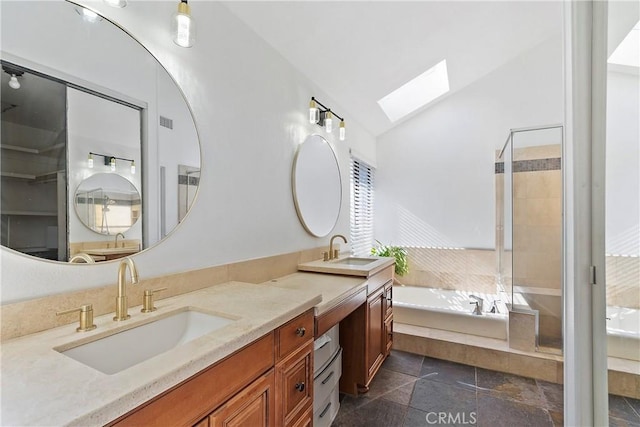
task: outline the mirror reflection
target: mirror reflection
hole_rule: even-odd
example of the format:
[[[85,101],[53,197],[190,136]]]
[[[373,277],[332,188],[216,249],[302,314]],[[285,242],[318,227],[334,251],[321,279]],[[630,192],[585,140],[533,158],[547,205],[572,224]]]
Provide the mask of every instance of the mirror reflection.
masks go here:
[[[199,185],[200,152],[196,129],[189,109],[180,91],[166,71],[144,47],[106,19],[85,20],[81,7],[69,2],[56,1],[0,2],[2,50],[1,94],[1,242],[3,246],[40,258],[63,261],[89,249],[114,250],[114,236],[129,249],[143,250],[160,241],[183,220],[192,204]],[[128,182],[127,190],[117,189],[116,182]],[[121,208],[130,205],[127,212]]]
[[[88,229],[98,233],[112,236],[129,232],[140,218],[141,214],[141,199],[140,194],[134,185],[126,179],[116,174],[107,174],[103,173],[93,175],[83,181],[75,192],[75,209],[79,219]],[[135,234],[141,237],[141,230],[136,230]],[[71,241],[75,240],[73,236],[69,236]]]

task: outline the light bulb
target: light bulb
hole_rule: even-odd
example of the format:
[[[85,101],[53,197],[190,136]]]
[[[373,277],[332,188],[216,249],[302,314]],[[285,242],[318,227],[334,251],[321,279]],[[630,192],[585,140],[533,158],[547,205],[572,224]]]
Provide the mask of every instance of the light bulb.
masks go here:
[[[126,6],[127,5],[127,1],[125,0],[103,0],[107,5],[118,8],[122,8]]]
[[[316,103],[313,99],[310,101],[309,108],[309,120],[311,124],[315,124],[319,122],[319,110],[317,107]]]
[[[115,171],[116,169],[116,161],[115,157],[111,157],[110,162],[110,167],[111,171]]]
[[[101,20],[101,17],[95,12],[80,6],[76,7],[76,11],[81,15],[84,20],[88,22],[93,23],[97,22]]]
[[[345,124],[344,120],[341,120],[339,127],[339,137],[340,141],[344,141],[346,137],[346,131]]]
[[[21,85],[17,78],[15,74],[12,74],[9,82],[9,86],[13,89],[18,89],[22,86]]]
[[[331,133],[332,131],[332,123],[333,125],[332,114],[330,110],[325,113],[325,117],[324,121],[325,127],[326,132]]]
[[[91,152],[88,157],[88,168],[93,168],[94,166],[93,154],[92,156]]]
[[[192,47],[195,41],[195,22],[190,14],[190,8],[186,0],[182,0],[179,4],[177,13],[173,14],[171,25],[171,32],[173,40],[179,46],[187,48]]]
[[[135,174],[136,172],[136,168],[135,163],[132,159],[131,166],[131,174]]]

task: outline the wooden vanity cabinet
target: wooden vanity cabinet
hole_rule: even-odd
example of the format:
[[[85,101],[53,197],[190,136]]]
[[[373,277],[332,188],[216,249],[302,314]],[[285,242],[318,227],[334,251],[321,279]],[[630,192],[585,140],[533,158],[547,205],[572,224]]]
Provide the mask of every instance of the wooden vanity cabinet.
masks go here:
[[[313,384],[313,333],[314,323],[313,310],[309,310],[266,335],[112,422],[109,426],[195,426],[199,427],[238,426],[297,426],[312,425]]]
[[[367,392],[371,381],[390,352],[392,344],[393,329],[392,290],[394,265],[393,265],[368,278],[368,293],[366,302],[340,323],[340,343],[343,348],[343,371],[340,381],[340,392],[356,395],[360,392]]]

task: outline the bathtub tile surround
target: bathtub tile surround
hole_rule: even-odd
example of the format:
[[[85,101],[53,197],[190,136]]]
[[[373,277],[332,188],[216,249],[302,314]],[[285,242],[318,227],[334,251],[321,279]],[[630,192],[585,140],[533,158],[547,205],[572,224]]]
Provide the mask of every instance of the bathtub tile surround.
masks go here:
[[[134,286],[129,286],[127,290],[131,307],[141,304],[144,290],[165,287],[169,288],[155,297],[156,301],[231,281],[242,281],[252,283],[259,283],[296,272],[299,263],[320,258],[328,246],[229,264],[151,278],[144,271],[140,271],[140,282]],[[0,306],[0,334],[3,341],[60,326],[77,322],[77,313],[56,317],[55,312],[89,303],[93,305],[94,317],[113,312],[117,290],[116,282],[117,278],[116,273],[117,265],[114,263],[114,284],[97,288],[88,289],[7,304]]]
[[[559,384],[563,382],[563,356],[550,353],[530,352],[509,348],[508,343],[502,340],[397,323],[394,326],[394,349],[481,368]],[[609,393],[640,399],[640,362],[624,359],[609,357]]]
[[[499,426],[563,426],[563,389],[561,385],[449,362],[405,352],[394,350],[382,366],[381,373],[372,383],[370,391],[375,391],[375,396],[370,394],[357,397],[342,395],[340,411],[333,427],[350,426],[383,427],[425,427],[428,413],[446,413],[466,415],[466,424],[461,417],[455,425]],[[610,426],[640,426],[640,400],[610,395]],[[407,374],[407,369],[416,373],[417,364],[421,364],[420,372],[414,376]],[[403,395],[402,401],[393,397],[398,394]],[[409,400],[404,396],[411,390]],[[434,420],[434,415],[429,415]]]
[[[520,350],[530,352],[535,352],[537,348],[537,313],[535,312],[521,312],[509,310],[508,337],[509,347]]]

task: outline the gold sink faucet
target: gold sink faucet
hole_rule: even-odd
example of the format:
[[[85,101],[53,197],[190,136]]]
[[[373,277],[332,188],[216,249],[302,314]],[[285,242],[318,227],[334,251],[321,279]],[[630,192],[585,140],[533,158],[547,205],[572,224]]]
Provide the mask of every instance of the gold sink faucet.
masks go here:
[[[123,233],[120,232],[116,234],[115,239],[115,246],[113,247],[117,248],[118,241],[118,237],[121,236],[123,240],[123,245],[122,245],[124,248],[124,241],[125,237]]]
[[[114,321],[121,321],[129,319],[131,317],[128,313],[128,302],[126,294],[126,274],[127,266],[129,267],[131,278],[131,284],[138,284],[138,273],[135,265],[132,259],[128,257],[126,257],[121,260],[118,271],[118,295],[116,299],[116,308]]]
[[[337,234],[330,239],[329,258],[329,260],[336,259],[339,257],[339,249],[333,249],[333,245],[334,239],[339,238],[343,239],[343,240],[346,245],[347,241],[347,240],[343,235]]]

